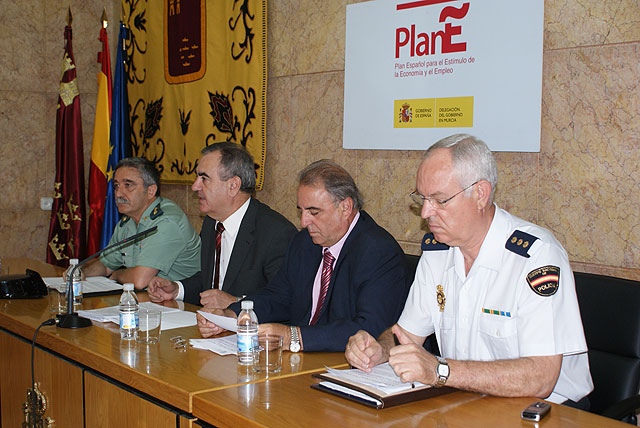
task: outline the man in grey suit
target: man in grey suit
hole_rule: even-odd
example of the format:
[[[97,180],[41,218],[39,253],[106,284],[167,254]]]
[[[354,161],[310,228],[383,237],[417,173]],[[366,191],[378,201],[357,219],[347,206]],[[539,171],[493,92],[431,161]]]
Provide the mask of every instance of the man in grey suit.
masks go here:
[[[256,178],[253,159],[249,153],[238,144],[226,142],[211,145],[202,149],[202,157],[197,168],[197,177],[191,189],[197,193],[200,211],[206,214],[200,235],[202,243],[201,258],[201,271],[188,278],[175,282],[157,277],[152,279],[147,290],[151,300],[157,302],[176,299],[213,308],[225,308],[245,295],[253,293],[263,287],[278,271],[290,241],[297,231],[293,224],[281,215],[251,196],[255,189]]]

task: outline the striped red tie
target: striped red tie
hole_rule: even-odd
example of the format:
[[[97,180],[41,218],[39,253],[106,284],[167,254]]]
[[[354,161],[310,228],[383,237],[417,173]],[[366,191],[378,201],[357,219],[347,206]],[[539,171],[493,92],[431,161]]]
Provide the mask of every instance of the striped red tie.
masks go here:
[[[319,316],[325,300],[331,279],[333,268],[333,262],[335,259],[328,249],[325,249],[324,252],[323,263],[323,267],[321,277],[321,288],[315,313],[309,325],[315,325],[318,320]]]
[[[220,266],[221,244],[221,237],[224,230],[225,230],[223,224],[219,221],[216,226],[216,237],[215,260],[215,265],[213,285],[213,289],[219,289]]]

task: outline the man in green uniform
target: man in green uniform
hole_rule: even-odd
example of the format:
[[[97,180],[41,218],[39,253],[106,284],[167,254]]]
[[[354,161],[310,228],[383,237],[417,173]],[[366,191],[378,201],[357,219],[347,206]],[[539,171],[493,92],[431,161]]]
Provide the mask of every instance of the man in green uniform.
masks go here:
[[[158,230],[139,240],[110,250],[83,269],[84,276],[108,276],[121,283],[134,283],[136,289],[144,289],[154,276],[175,280],[188,277],[200,271],[200,237],[193,228],[184,213],[173,201],[158,196],[159,173],[151,162],[143,158],[126,158],[119,162],[115,170],[113,184],[117,207],[121,217],[112,235],[110,244],[114,243],[155,226]]]

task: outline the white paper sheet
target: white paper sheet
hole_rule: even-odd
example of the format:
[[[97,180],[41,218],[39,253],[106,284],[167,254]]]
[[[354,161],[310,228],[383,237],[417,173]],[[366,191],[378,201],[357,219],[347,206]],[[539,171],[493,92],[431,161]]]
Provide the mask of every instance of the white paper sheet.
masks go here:
[[[178,311],[174,312],[166,312],[162,314],[161,326],[161,330],[166,330],[178,328],[182,327],[193,326],[197,324],[196,313],[187,311]]]
[[[384,363],[372,368],[371,372],[367,373],[358,369],[352,369],[340,370],[327,368],[328,373],[346,381],[368,385],[381,390],[389,394],[411,389],[411,388],[425,386],[419,382],[409,383],[402,382],[388,363]]]
[[[105,292],[123,289],[123,285],[109,278],[100,276],[89,277],[82,281],[83,293]],[[62,290],[65,285],[65,280],[61,277],[47,277],[42,279],[47,286],[58,290],[58,291]]]
[[[220,355],[237,355],[237,335],[229,335],[221,338],[203,339],[190,339],[190,345],[197,349],[209,350]]]
[[[184,311],[174,308],[170,308],[150,302],[141,302],[139,308],[141,309],[154,310],[162,312],[162,319],[161,330],[165,330],[187,326],[196,325],[196,320],[195,313]],[[108,322],[119,323],[119,305],[109,307],[90,310],[81,310],[77,311],[80,316],[99,322]]]

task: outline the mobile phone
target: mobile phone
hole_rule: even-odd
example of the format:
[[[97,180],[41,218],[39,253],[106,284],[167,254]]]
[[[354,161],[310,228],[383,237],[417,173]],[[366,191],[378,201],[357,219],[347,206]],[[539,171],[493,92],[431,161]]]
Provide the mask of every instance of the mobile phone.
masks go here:
[[[521,414],[522,419],[532,421],[539,421],[543,418],[549,413],[551,409],[551,405],[548,403],[539,401],[533,403],[523,410]]]

